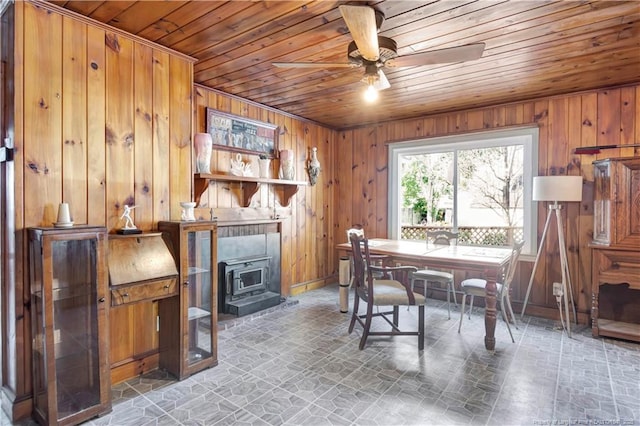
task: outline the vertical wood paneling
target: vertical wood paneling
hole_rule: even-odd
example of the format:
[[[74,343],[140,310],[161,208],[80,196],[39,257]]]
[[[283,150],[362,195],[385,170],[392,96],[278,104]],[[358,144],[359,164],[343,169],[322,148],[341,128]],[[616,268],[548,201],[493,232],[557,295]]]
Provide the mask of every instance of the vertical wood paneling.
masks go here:
[[[180,201],[191,201],[191,186],[193,180],[191,170],[192,163],[191,134],[192,113],[191,106],[192,79],[193,73],[192,64],[180,59],[170,56],[169,60],[170,68],[170,116],[169,123],[170,127],[169,152],[169,173],[171,177],[169,187],[169,198],[165,200],[169,205],[170,219],[180,219],[181,208]]]
[[[114,33],[107,33],[105,38],[106,46],[106,64],[107,68],[106,83],[106,142],[107,146],[106,159],[107,193],[107,229],[119,228],[123,225],[120,218],[124,205],[135,206],[134,187],[134,156],[133,147],[135,142],[133,124],[134,119],[133,78],[133,42]],[[134,220],[137,213],[134,208],[132,216]]]
[[[587,284],[590,278],[589,268],[590,262],[583,263],[585,253],[589,253],[587,242],[581,238],[581,212],[583,203],[565,203],[563,207],[566,211],[566,243],[567,255],[574,299],[578,309],[585,312],[590,305],[591,297],[590,291],[584,291],[590,288]],[[575,141],[580,138],[582,125],[581,121],[582,111],[582,96],[568,97],[567,124],[567,147],[575,146]],[[570,152],[574,149],[569,148],[569,162],[567,175],[581,175],[581,157]]]
[[[353,225],[357,224],[353,210],[354,202],[350,199],[353,195],[353,177],[352,166],[353,162],[352,139],[352,131],[345,131],[339,133],[337,138],[334,161],[336,165],[335,175],[336,183],[336,187],[334,201],[334,207],[336,211],[336,219],[337,227],[335,237],[335,242],[342,242],[346,241],[346,231]]]
[[[598,92],[598,111],[607,111],[607,114],[598,114],[597,121],[598,124],[597,145],[616,145],[620,143],[620,120],[621,112],[620,108],[621,102],[621,93],[620,89],[603,90]],[[605,158],[620,156],[620,148],[604,150],[598,155],[598,159]]]
[[[620,144],[632,144],[636,142],[635,131],[635,125],[636,89],[633,87],[626,87],[621,89],[620,120]],[[620,156],[634,156],[634,148],[630,147],[628,148],[620,148]]]
[[[169,124],[170,106],[170,76],[169,54],[154,49],[153,56],[153,103],[154,107],[153,120],[153,193],[153,218],[156,223],[161,220],[167,220],[170,216],[168,203],[171,177],[167,172],[170,168],[169,158],[170,154],[170,128]]]
[[[87,172],[87,116],[84,111],[87,104],[87,46],[86,25],[65,16],[62,21],[62,52],[63,56],[62,71],[62,88],[64,95],[62,102],[62,173],[63,177],[62,200],[69,203],[72,219],[77,223],[87,223],[87,189],[88,185]]]
[[[104,30],[87,25],[87,87],[88,101],[86,105],[87,137],[87,219],[87,224],[103,224],[106,216],[106,147],[105,130],[106,114],[105,110],[106,104],[106,56],[105,34]]]
[[[373,183],[375,187],[376,197],[375,215],[376,223],[375,235],[382,238],[388,237],[388,225],[387,221],[388,213],[388,198],[383,195],[387,193],[388,187],[388,177],[389,163],[388,148],[385,144],[385,138],[386,134],[383,126],[377,126],[375,129],[376,154],[374,160],[376,176],[374,178]]]
[[[27,83],[24,88],[24,113],[25,117],[24,136],[24,190],[37,195],[26,197],[24,207],[25,224],[30,225],[40,225],[49,226],[56,220],[57,208],[62,196],[62,37],[62,16],[50,14],[46,11],[27,3],[25,7],[25,26],[32,35],[24,39],[24,70],[47,70],[47,78],[26,78]],[[17,198],[22,194],[15,194]]]
[[[135,104],[134,133],[134,157],[135,161],[134,176],[134,182],[136,213],[136,227],[145,230],[153,229],[154,224],[153,205],[153,161],[148,161],[153,150],[153,51],[150,46],[134,45],[134,100]]]
[[[548,146],[549,142],[548,129],[548,101],[538,101],[530,106],[531,116],[531,120],[537,124],[539,129],[538,173],[540,175],[544,175],[548,166]],[[545,251],[540,256],[538,267],[535,273],[534,282],[548,282],[546,270],[547,260],[546,249],[553,246],[552,235],[548,235],[545,242]],[[547,288],[543,286],[532,286],[530,299],[533,303],[534,299],[546,303],[548,293]],[[545,203],[538,203],[538,229],[542,230],[545,224],[546,218],[548,213],[548,209]],[[541,235],[542,231],[538,231],[538,248],[541,243]],[[550,228],[549,232],[553,231]]]

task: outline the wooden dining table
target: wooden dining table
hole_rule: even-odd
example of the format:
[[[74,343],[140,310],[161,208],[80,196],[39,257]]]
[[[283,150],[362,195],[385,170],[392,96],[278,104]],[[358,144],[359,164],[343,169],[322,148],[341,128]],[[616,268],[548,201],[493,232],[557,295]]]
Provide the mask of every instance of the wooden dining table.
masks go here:
[[[370,253],[377,255],[388,255],[394,263],[422,267],[449,269],[469,272],[472,276],[487,279],[485,305],[485,349],[490,350],[495,350],[495,332],[497,313],[497,293],[496,280],[503,269],[509,262],[512,252],[511,248],[480,246],[450,245],[436,245],[426,241],[380,239],[368,239]],[[342,243],[337,245],[338,252],[351,252],[351,243]]]

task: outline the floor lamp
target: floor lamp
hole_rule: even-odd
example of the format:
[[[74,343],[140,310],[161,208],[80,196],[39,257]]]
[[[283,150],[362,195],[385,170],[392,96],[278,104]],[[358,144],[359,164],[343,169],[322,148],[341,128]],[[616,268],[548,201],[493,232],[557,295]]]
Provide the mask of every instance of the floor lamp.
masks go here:
[[[552,203],[548,205],[548,212],[542,236],[528,286],[522,310],[521,317],[524,315],[539,260],[544,247],[545,241],[553,213],[555,212],[556,219],[562,279],[562,295],[558,297],[560,317],[561,322],[566,330],[569,337],[571,337],[569,310],[569,298],[571,303],[574,319],[577,323],[576,309],[573,298],[571,280],[568,265],[564,233],[561,213],[562,205],[558,202],[580,202],[582,198],[582,176],[539,176],[533,178],[533,201],[547,201]],[[560,301],[560,297],[564,298],[566,325],[563,319],[562,307]]]

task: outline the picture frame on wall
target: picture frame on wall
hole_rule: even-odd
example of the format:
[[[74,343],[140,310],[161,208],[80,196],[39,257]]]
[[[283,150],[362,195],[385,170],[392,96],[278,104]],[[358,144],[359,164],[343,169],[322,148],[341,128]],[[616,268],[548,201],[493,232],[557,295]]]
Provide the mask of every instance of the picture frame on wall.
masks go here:
[[[221,112],[211,108],[206,108],[206,120],[207,132],[211,135],[213,142],[213,148],[257,155],[263,154],[270,158],[276,158],[278,150],[277,142],[278,132],[278,126],[273,124]]]

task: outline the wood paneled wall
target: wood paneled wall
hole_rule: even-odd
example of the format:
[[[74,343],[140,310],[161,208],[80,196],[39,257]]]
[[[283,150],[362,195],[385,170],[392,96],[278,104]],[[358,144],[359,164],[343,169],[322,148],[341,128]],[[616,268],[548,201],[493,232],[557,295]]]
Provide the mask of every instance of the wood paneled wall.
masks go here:
[[[295,180],[309,181],[306,169],[312,147],[318,147],[318,157],[322,169],[316,185],[301,187],[288,206],[281,206],[273,188],[263,186],[255,196],[249,209],[240,207],[238,200],[239,184],[222,182],[211,183],[201,198],[200,207],[212,208],[215,216],[221,221],[230,220],[270,219],[276,213],[281,218],[282,260],[281,287],[283,295],[295,294],[331,281],[337,269],[333,238],[334,219],[333,196],[333,152],[335,145],[335,131],[311,122],[303,120],[200,86],[195,86],[195,132],[204,132],[206,128],[206,107],[213,108],[223,112],[278,125],[278,149],[293,149],[295,157]],[[235,152],[213,149],[211,172],[226,174],[230,169],[230,160],[236,156]],[[248,161],[255,165],[254,173],[257,177],[257,155],[243,155],[243,161]],[[276,178],[278,171],[278,159],[271,163],[271,175]]]
[[[589,246],[593,228],[593,174],[592,161],[602,158],[640,155],[640,150],[631,147],[605,150],[596,155],[573,155],[574,148],[584,146],[640,143],[640,85],[636,85],[551,98],[455,113],[437,115],[339,132],[335,160],[335,176],[336,240],[340,240],[345,231],[355,224],[361,225],[369,237],[387,237],[388,150],[387,143],[409,139],[424,138],[520,126],[538,126],[540,131],[538,162],[538,175],[582,175],[584,183],[582,203],[568,203],[563,210],[567,239],[567,247],[575,300],[583,323],[589,319],[586,315],[591,305],[591,256]],[[556,230],[552,226],[537,270],[527,312],[533,314],[556,315],[555,300],[551,293],[551,283],[560,280],[560,266]],[[514,301],[523,301],[533,265],[533,258],[528,262],[522,262],[518,278],[514,285]],[[538,242],[541,236],[546,216],[546,203],[538,203]]]
[[[192,183],[191,162],[193,59],[151,44],[108,27],[62,13],[44,3],[15,2],[15,101],[13,112],[15,119],[15,186],[16,264],[15,287],[3,293],[5,306],[11,306],[3,326],[5,331],[3,343],[8,346],[4,383],[19,400],[30,393],[30,327],[28,262],[25,229],[32,226],[50,226],[56,219],[59,202],[68,202],[74,223],[106,226],[112,232],[122,226],[120,218],[124,204],[135,205],[133,213],[136,225],[144,231],[154,229],[159,220],[180,219],[180,201],[190,200]]]

